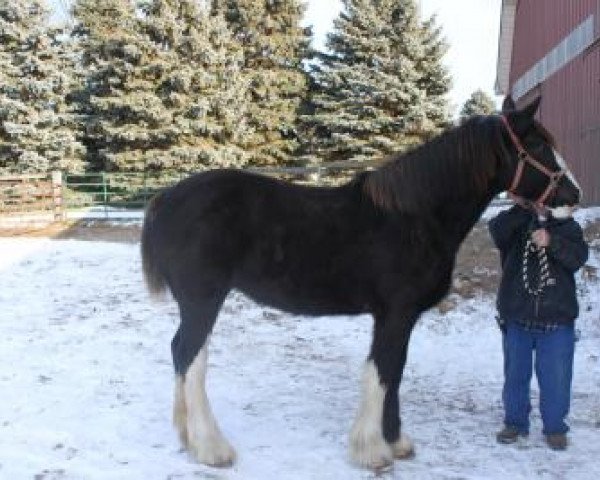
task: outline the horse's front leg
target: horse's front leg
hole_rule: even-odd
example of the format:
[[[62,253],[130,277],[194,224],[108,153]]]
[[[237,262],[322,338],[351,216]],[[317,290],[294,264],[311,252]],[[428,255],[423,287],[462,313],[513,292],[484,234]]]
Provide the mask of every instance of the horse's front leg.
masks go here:
[[[412,456],[414,452],[412,444],[408,437],[401,434],[398,391],[407,355],[408,344],[415,317],[411,316],[387,316],[380,318],[376,318],[373,341],[370,354],[364,367],[362,382],[361,402],[350,436],[350,444],[351,456],[354,462],[366,468],[377,469],[383,468],[391,464],[394,458],[407,458]]]

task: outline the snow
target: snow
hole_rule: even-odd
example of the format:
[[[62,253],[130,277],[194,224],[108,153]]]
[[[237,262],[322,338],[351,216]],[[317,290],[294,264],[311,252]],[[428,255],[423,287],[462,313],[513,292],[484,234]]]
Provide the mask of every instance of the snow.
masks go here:
[[[585,225],[589,223],[600,219],[600,207],[589,207],[587,208],[579,209],[575,211],[575,218],[580,224]]]
[[[66,211],[65,215],[68,220],[105,220],[112,221],[119,220],[122,222],[128,219],[132,224],[137,223],[141,224],[143,219],[144,214],[143,210],[136,210],[112,207],[105,205],[96,205],[94,206],[78,209],[71,209]]]
[[[66,209],[63,214],[63,219],[67,221],[77,221],[81,224],[88,223],[92,223],[101,221],[105,224],[124,225],[141,225],[143,221],[144,211],[140,209],[138,210],[111,207],[106,205],[98,205],[89,207],[73,209]],[[42,212],[20,212],[10,215],[4,215],[0,216],[0,228],[21,228],[25,225],[32,227],[43,227],[49,225],[56,220],[54,211],[44,211]]]
[[[236,292],[230,295],[221,313],[211,341],[207,389],[216,416],[224,433],[238,451],[238,461],[232,469],[214,469],[196,464],[180,447],[171,423],[173,377],[170,359],[170,340],[179,322],[174,302],[152,303],[145,291],[140,272],[139,245],[47,239],[5,238],[0,239],[0,479],[229,479],[246,480],[293,479],[371,479],[376,475],[349,465],[347,447],[348,433],[358,405],[359,377],[370,340],[371,320],[367,317],[296,317],[258,306]],[[392,479],[554,479],[587,480],[600,477],[600,360],[598,355],[600,298],[598,282],[578,276],[581,295],[580,340],[577,345],[569,449],[564,452],[551,452],[543,442],[534,380],[532,430],[529,440],[517,446],[498,446],[493,435],[501,426],[502,361],[499,334],[494,321],[493,297],[487,296],[457,301],[457,308],[443,315],[435,309],[422,317],[414,331],[401,392],[403,428],[414,440],[418,453],[413,460],[395,463],[394,469],[379,476]],[[597,249],[589,264],[600,267]]]

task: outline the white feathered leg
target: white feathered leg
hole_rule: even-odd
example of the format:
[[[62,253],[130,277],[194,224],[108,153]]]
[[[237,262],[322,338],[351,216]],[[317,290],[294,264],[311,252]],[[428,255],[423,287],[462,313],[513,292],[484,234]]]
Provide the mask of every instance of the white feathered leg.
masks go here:
[[[187,416],[186,426],[187,430],[188,448],[201,463],[213,466],[223,467],[232,465],[236,459],[235,451],[222,434],[213,415],[205,389],[205,382],[207,366],[207,350],[208,340],[198,353],[185,375],[184,387],[185,405]]]
[[[173,411],[173,423],[178,433],[180,441],[184,447],[187,447],[188,438],[187,431],[187,416],[185,400],[184,385],[184,378],[180,375],[176,375],[175,380]]]
[[[384,402],[386,390],[380,382],[379,376],[373,361],[369,360],[365,365],[362,378],[362,397],[358,412],[350,434],[350,452],[352,460],[358,465],[372,469],[380,469],[392,464],[394,456],[393,448],[384,440],[382,426]]]

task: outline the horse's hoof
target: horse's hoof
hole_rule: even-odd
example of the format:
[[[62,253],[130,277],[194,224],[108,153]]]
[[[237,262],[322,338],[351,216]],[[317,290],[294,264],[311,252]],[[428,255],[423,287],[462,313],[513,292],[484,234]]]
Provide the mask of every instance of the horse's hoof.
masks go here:
[[[392,447],[394,454],[395,459],[403,460],[407,460],[411,459],[415,457],[415,451],[414,446],[412,442],[408,436],[401,434],[400,438],[394,443]]]
[[[190,441],[190,450],[198,462],[212,467],[223,468],[231,467],[234,463],[236,459],[236,453],[232,446],[223,438],[212,438],[209,440],[205,440],[201,442],[196,442],[192,445]]]
[[[361,467],[376,471],[380,471],[385,470],[392,466],[394,457],[392,447],[382,439],[372,439],[368,441],[357,442],[355,438],[351,443],[351,457],[353,462]]]

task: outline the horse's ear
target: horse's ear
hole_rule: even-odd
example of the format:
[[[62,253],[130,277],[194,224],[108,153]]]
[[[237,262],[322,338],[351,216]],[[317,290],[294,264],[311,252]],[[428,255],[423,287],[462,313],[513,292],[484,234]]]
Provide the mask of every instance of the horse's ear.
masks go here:
[[[507,95],[509,96],[506,96],[502,104],[502,111],[503,113],[507,113],[512,112],[516,110],[516,106],[513,99],[511,95]]]
[[[541,97],[537,97],[535,100],[521,110],[515,110],[511,115],[512,122],[514,127],[517,132],[521,134],[525,134],[529,129],[533,127],[534,123],[534,118],[537,111],[540,105]]]
[[[520,111],[520,115],[528,118],[533,119],[539,107],[541,100],[541,96],[538,96],[535,100],[525,107]]]

